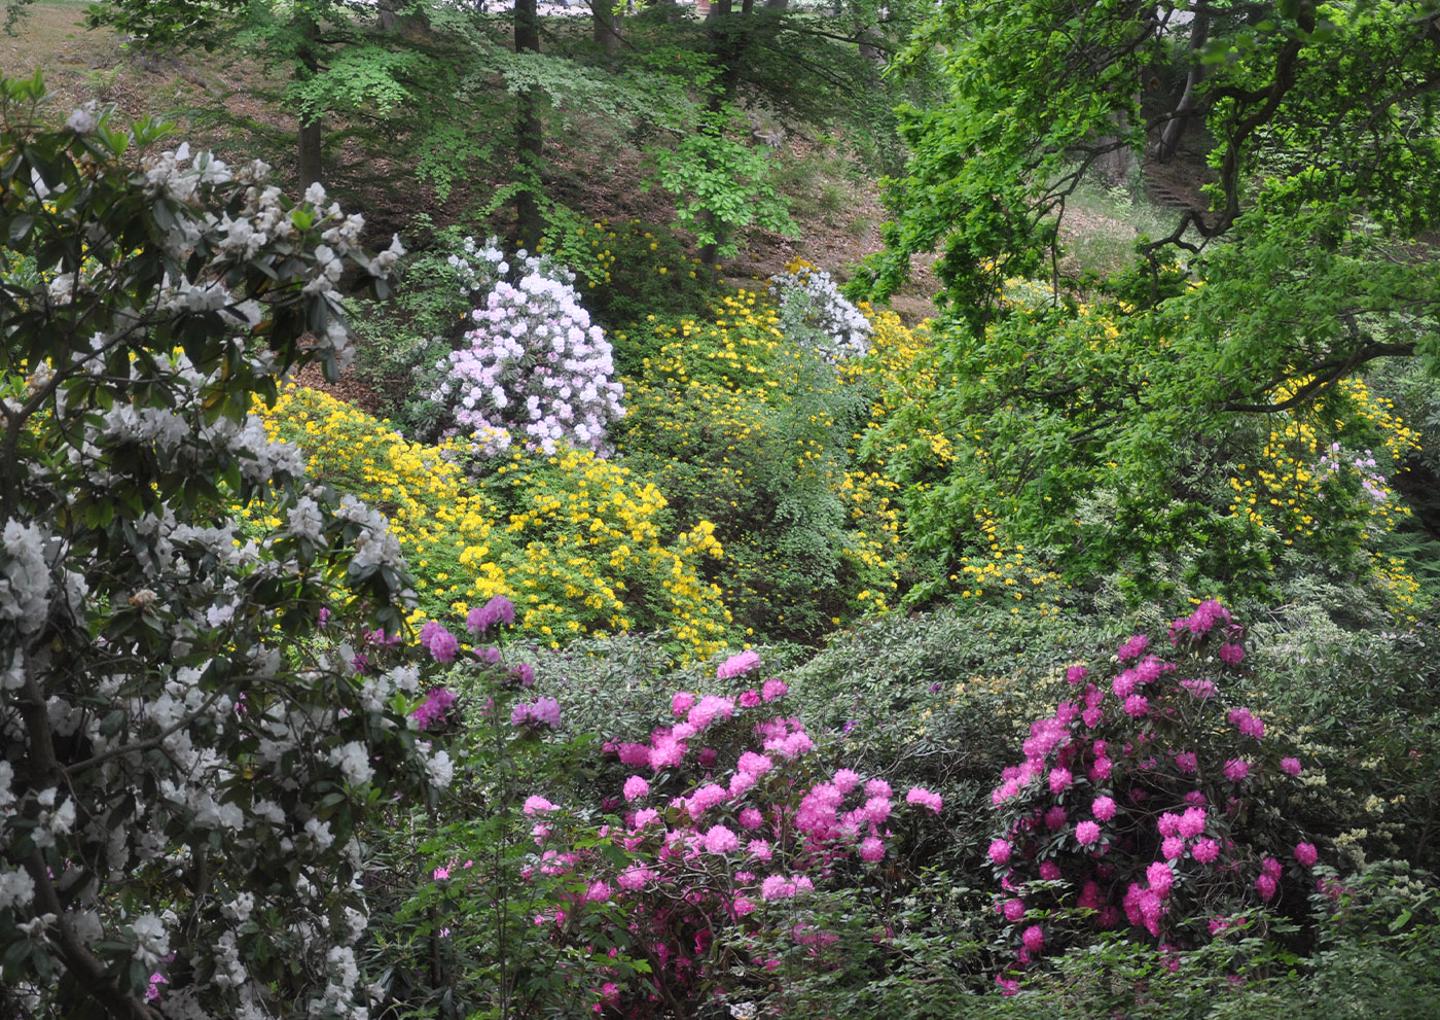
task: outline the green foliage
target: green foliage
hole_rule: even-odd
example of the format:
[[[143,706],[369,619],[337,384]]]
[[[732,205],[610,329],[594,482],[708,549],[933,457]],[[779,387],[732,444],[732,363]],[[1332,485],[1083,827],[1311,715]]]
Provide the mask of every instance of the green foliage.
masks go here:
[[[835,368],[781,335],[775,310],[752,293],[742,292],[716,307],[709,322],[648,323],[615,335],[621,360],[642,364],[638,376],[625,379],[628,413],[617,431],[617,445],[629,463],[656,483],[682,517],[697,516],[713,522],[725,556],[714,567],[738,624],[773,639],[813,640],[856,609],[861,591],[888,591],[891,584],[887,519],[869,514],[879,502],[856,489],[849,444],[865,421],[868,395],[861,386],[844,382]]]
[[[1206,285],[1175,298],[1164,316],[1144,314],[1125,301],[1055,306],[1023,296],[1001,300],[1007,314],[976,330],[957,323],[942,332],[934,360],[920,366],[912,398],[867,440],[867,450],[903,488],[909,540],[918,555],[914,602],[966,587],[964,558],[1017,545],[1043,553],[1071,583],[1086,586],[1120,568],[1130,576],[1137,599],[1173,592],[1174,571],[1191,590],[1246,595],[1261,592],[1293,551],[1306,554],[1313,568],[1337,576],[1364,576],[1372,571],[1370,556],[1405,511],[1388,487],[1415,436],[1357,381],[1338,383],[1266,419],[1220,410],[1204,394],[1215,382],[1192,377],[1199,356],[1182,347],[1173,333],[1200,316]],[[1302,379],[1275,398],[1287,401],[1310,385]],[[1373,470],[1355,465],[1369,454],[1377,461]],[[980,524],[998,521],[996,535]]]
[[[734,134],[744,120],[738,110],[728,107],[702,117],[697,129],[683,138],[673,149],[654,149],[651,154],[656,166],[656,183],[675,198],[677,224],[692,234],[701,248],[714,248],[720,257],[731,257],[737,252],[737,233],[751,227],[794,236],[797,229],[789,216],[787,202],[772,182],[773,167],[766,153],[737,140]]]

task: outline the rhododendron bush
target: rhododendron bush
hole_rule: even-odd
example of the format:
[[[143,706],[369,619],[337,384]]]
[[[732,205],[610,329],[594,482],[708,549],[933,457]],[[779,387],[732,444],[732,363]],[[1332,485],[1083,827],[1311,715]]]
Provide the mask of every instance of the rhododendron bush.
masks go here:
[[[511,268],[493,241],[482,249],[471,244],[454,261],[465,287],[477,290],[493,282],[482,306],[473,311],[474,328],[464,336],[466,346],[449,354],[450,374],[441,381],[431,398],[449,407],[456,427],[473,440],[476,451],[483,456],[496,456],[515,442],[551,455],[564,443],[603,454],[609,451],[608,427],[623,415],[621,384],[615,380],[611,348],[601,328],[593,324],[574,287],[574,274],[547,260],[517,253],[516,283],[506,278]]]
[[[1130,637],[1107,667],[1072,666],[1066,675],[1074,695],[1031,726],[1021,763],[1006,769],[991,798],[999,828],[986,852],[1003,889],[995,907],[1012,928],[1015,951],[1012,965],[995,980],[1012,993],[1025,969],[1100,930],[1126,929],[1169,954],[1242,931],[1254,935],[1253,908],[1294,910],[1315,887],[1310,872],[1320,858],[1316,845],[1283,809],[1289,788],[1304,771],[1304,762],[1279,748],[1260,716],[1234,701],[1230,689],[1246,658],[1243,629],[1225,607],[1212,599],[1172,624],[1167,638]],[[1057,913],[1061,908],[1080,908],[1079,916]]]
[[[818,888],[878,881],[877,872],[903,827],[942,812],[941,797],[925,789],[894,790],[884,779],[829,765],[789,703],[788,687],[781,679],[760,679],[758,655],[744,651],[721,664],[716,678],[730,694],[677,691],[671,700],[672,720],[655,728],[644,741],[611,740],[604,748],[629,773],[610,802],[621,811],[621,822],[608,830],[611,850],[581,852],[548,843],[548,833],[540,832],[541,857],[577,874],[584,893],[538,917],[562,939],[597,906],[620,927],[609,934],[634,959],[648,964],[628,978],[601,972],[597,1000],[627,1016],[688,1015],[717,996],[759,994],[772,984],[779,960],[764,954],[751,936],[762,930],[781,930],[812,951],[817,967],[840,938],[808,913],[805,899]]]
[[[183,145],[161,151],[154,125],[118,131],[89,108],[77,109],[60,131],[31,126],[44,91],[38,80],[0,83],[0,232],[13,254],[34,260],[37,276],[0,277],[0,624],[0,1014],[9,1017],[366,1017],[370,992],[356,952],[368,925],[359,830],[384,790],[420,802],[451,779],[451,759],[404,718],[421,686],[420,669],[393,646],[356,652],[362,618],[396,633],[407,583],[398,547],[383,518],[359,502],[307,482],[296,449],[269,440],[249,409],[255,395],[274,396],[277,373],[313,361],[334,368],[348,342],[336,281],[347,271],[385,276],[400,248],[371,257],[357,246],[363,219],[343,213],[316,184],[296,203],[284,197],[261,163],[234,166]],[[283,525],[263,541],[246,541],[231,507],[250,498],[268,498]]]

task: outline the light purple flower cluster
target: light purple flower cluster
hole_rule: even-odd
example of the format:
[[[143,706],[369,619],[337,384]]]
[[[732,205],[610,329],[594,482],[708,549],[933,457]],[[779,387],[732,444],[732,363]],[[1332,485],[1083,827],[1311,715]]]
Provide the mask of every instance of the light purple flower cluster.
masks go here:
[[[516,704],[512,711],[511,724],[518,727],[545,728],[558,728],[560,723],[560,707],[556,698],[542,697],[533,702]]]
[[[466,334],[468,346],[449,355],[450,374],[435,390],[432,397],[451,409],[456,425],[475,439],[478,452],[496,456],[518,438],[528,448],[552,455],[563,442],[604,455],[608,452],[608,427],[623,416],[623,386],[615,380],[611,346],[579,301],[571,274],[542,260],[525,258],[519,284],[498,281],[481,307],[471,313],[476,327]]]
[[[416,721],[419,729],[424,730],[432,728],[441,722],[457,700],[456,695],[445,688],[434,688],[429,691],[424,702],[410,713]]]
[[[478,636],[498,625],[513,625],[515,618],[515,609],[513,603],[505,596],[494,596],[484,606],[471,609],[466,618],[466,628]]]
[[[431,655],[436,662],[445,664],[453,661],[459,649],[458,640],[442,625],[430,620],[422,626],[419,636],[419,642]]]

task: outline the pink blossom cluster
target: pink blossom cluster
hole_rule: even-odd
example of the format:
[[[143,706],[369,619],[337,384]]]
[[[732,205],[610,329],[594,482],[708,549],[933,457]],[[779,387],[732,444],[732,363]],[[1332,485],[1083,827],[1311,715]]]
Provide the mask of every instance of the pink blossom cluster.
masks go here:
[[[1243,631],[1221,604],[1211,599],[1169,627],[1177,659],[1158,657],[1146,635],[1133,635],[1117,650],[1113,675],[1107,684],[1083,666],[1070,666],[1065,679],[1076,692],[1050,715],[1034,721],[1022,746],[1023,760],[1004,769],[991,797],[1000,829],[985,851],[1003,890],[995,909],[1015,928],[1019,941],[1013,965],[997,976],[998,987],[1008,995],[1019,989],[1019,973],[1073,932],[1062,928],[1018,927],[1034,908],[1046,911],[1072,903],[1094,912],[1085,926],[1103,929],[1128,926],[1163,942],[1169,960],[1194,930],[1193,914],[1221,902],[1239,909],[1248,901],[1272,902],[1284,889],[1284,870],[1277,857],[1263,852],[1275,834],[1260,831],[1245,798],[1259,795],[1253,778],[1263,773],[1299,776],[1300,760],[1287,756],[1268,766],[1260,750],[1267,726],[1251,708],[1223,706],[1223,677],[1196,677],[1219,658],[1224,668],[1243,660]],[[1310,868],[1319,858],[1314,843],[1300,841],[1291,854],[1299,868]]]
[[[917,786],[898,794],[887,780],[842,767],[816,775],[815,744],[798,718],[782,713],[788,688],[778,679],[738,695],[676,691],[669,703],[671,722],[654,728],[645,742],[610,742],[605,749],[633,772],[621,781],[621,823],[605,831],[625,860],[620,866],[595,853],[574,856],[577,888],[603,881],[607,889],[607,908],[619,909],[628,938],[643,941],[656,968],[650,976],[602,975],[620,983],[620,1002],[702,996],[701,987],[713,977],[711,947],[724,930],[750,930],[767,922],[765,908],[780,912],[844,870],[883,862],[896,837],[896,818],[908,808],[926,815],[942,811],[941,795]],[[837,942],[835,934],[799,924],[791,934],[809,952],[821,953]],[[585,904],[572,901],[546,915],[545,922],[565,929]],[[754,672],[760,661],[747,655],[744,668],[732,671],[731,680]],[[611,915],[589,915],[591,925]]]
[[[457,700],[456,695],[446,688],[438,687],[428,691],[425,700],[410,715],[416,720],[417,727],[422,730],[430,729],[442,722]]]
[[[560,724],[560,706],[555,698],[543,697],[527,703],[521,702],[514,705],[511,716],[511,724],[517,727],[542,728],[558,728]]]

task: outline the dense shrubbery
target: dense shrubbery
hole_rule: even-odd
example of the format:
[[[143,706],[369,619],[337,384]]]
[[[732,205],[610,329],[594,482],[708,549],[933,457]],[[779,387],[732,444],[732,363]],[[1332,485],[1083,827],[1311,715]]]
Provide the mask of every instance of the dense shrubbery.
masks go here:
[[[415,574],[420,610],[411,620],[451,618],[474,602],[504,593],[516,601],[525,631],[552,645],[573,635],[657,630],[665,634],[676,654],[706,656],[718,648],[729,626],[719,594],[701,575],[703,561],[723,554],[712,527],[702,520],[672,538],[663,494],[624,467],[570,448],[551,458],[514,450],[480,479],[469,477],[460,464],[469,447],[455,440],[432,447],[407,440],[383,422],[319,391],[293,388],[261,413],[267,430],[296,444],[304,453],[312,476],[369,500],[389,516],[397,540]],[[274,525],[274,511],[257,505],[251,519]]]
[[[397,629],[407,581],[398,545],[378,512],[305,479],[297,450],[268,439],[249,406],[274,393],[277,372],[315,360],[333,368],[349,338],[335,285],[348,267],[384,277],[399,249],[372,257],[356,246],[362,219],[344,215],[317,185],[294,203],[270,183],[263,163],[235,167],[183,145],[161,152],[153,124],[120,131],[83,107],[58,131],[41,130],[32,120],[43,91],[38,81],[3,82],[0,237],[36,271],[0,278],[5,343],[0,366],[6,456],[1,478],[0,633],[6,666],[0,686],[0,966],[0,1008],[7,1016],[154,1017],[157,996],[168,1015],[255,1017],[303,1009],[338,1017],[365,1017],[371,996],[355,958],[367,926],[362,842],[384,796],[426,800],[451,780],[451,759],[404,723],[421,671],[392,648],[357,658],[353,643],[370,627]],[[245,541],[232,504],[264,497],[279,523],[262,541]]]
[[[626,381],[630,413],[617,432],[617,444],[628,460],[649,476],[683,513],[714,521],[728,559],[719,580],[737,620],[756,633],[810,640],[856,612],[889,605],[897,586],[898,522],[884,479],[863,469],[851,454],[856,434],[865,428],[881,375],[858,369],[845,375],[782,333],[778,313],[754,293],[742,292],[717,306],[712,320],[638,326],[616,337],[617,348],[638,346],[647,351],[639,376]],[[893,334],[905,331],[893,320],[886,325]]]
[[[1388,483],[1414,445],[1414,432],[1358,380],[1345,381],[1318,398],[1265,420],[1205,409],[1191,398],[1182,364],[1165,359],[1165,337],[1126,322],[1123,306],[1046,308],[1022,305],[978,333],[955,324],[919,370],[934,386],[915,385],[916,396],[873,434],[868,450],[900,485],[919,582],[911,597],[917,601],[970,587],[967,567],[999,550],[1027,551],[1054,565],[1070,583],[1083,585],[1120,569],[1130,575],[1136,599],[1175,591],[1175,584],[1240,594],[1260,593],[1293,565],[1292,550],[1340,579],[1369,575],[1392,592],[1397,617],[1415,617],[1415,587],[1388,561],[1374,562],[1395,522],[1408,512]]]

